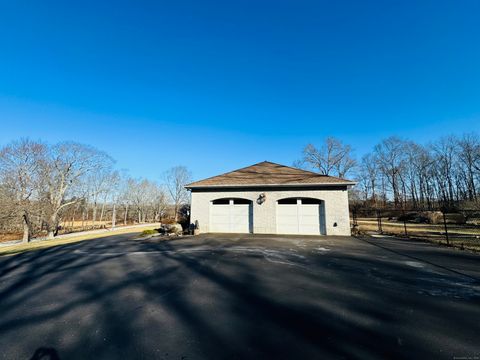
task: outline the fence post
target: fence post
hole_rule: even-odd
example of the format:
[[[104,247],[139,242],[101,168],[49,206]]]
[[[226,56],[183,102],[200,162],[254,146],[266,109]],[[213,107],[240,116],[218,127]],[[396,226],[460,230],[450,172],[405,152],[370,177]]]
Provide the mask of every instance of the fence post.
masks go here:
[[[381,215],[380,210],[377,210],[377,215],[378,231],[381,233],[383,233],[382,224]]]
[[[403,218],[404,228],[404,232],[406,237],[408,237],[408,235],[406,221],[405,211],[403,209],[402,211]]]
[[[443,211],[442,210],[443,218],[445,233],[446,237],[447,245],[449,245],[449,241],[448,230],[446,219],[445,212]]]

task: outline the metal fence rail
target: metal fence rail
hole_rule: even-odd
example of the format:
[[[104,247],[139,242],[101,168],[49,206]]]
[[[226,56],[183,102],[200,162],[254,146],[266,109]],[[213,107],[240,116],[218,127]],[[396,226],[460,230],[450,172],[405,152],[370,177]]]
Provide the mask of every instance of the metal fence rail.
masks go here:
[[[425,211],[421,210],[356,208],[352,208],[351,211],[352,226],[355,231],[361,233],[374,233],[387,234],[410,238],[416,238],[444,244],[456,247],[480,251],[480,211],[472,210],[453,211],[431,210]]]

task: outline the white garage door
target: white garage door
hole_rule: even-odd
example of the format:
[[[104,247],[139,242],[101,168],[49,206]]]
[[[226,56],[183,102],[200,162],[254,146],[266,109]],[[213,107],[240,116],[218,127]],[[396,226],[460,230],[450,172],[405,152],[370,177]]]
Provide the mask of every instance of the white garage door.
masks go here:
[[[219,199],[212,202],[210,206],[210,232],[225,233],[250,233],[252,225],[252,202],[245,199]]]
[[[292,234],[315,235],[325,234],[324,218],[325,218],[323,201],[317,199],[301,198],[290,198],[277,201],[277,233],[282,234]]]

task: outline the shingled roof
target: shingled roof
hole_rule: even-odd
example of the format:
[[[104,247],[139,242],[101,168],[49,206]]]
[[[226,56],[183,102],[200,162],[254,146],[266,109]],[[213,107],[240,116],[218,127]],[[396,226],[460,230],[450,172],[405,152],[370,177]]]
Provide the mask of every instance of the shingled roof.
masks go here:
[[[309,171],[286,166],[266,161],[230,172],[191,183],[185,186],[188,189],[210,187],[225,187],[264,186],[303,186],[324,185],[328,186],[339,185],[355,185],[355,182],[331,176],[323,175]]]

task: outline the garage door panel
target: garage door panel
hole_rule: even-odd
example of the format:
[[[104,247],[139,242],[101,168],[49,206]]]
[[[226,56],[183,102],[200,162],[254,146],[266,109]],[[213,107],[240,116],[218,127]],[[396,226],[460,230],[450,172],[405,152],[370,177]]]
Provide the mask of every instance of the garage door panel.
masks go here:
[[[229,223],[230,219],[231,218],[227,215],[221,214],[214,214],[216,215],[212,215],[212,219],[214,223]]]
[[[250,232],[249,225],[248,223],[245,223],[241,224],[232,224],[231,231],[233,233],[248,233]]]
[[[319,230],[315,228],[316,229],[309,229],[311,228],[305,229],[306,228],[301,228],[297,234],[298,235],[322,235],[319,232]]]
[[[289,217],[290,216],[296,216],[297,214],[297,205],[279,205],[278,210],[279,208],[279,216]]]
[[[300,224],[299,229],[299,234],[315,235],[319,235],[319,226],[317,225],[310,225]]]
[[[293,225],[298,227],[298,221],[296,217],[295,218],[289,217],[278,217],[278,225],[286,225],[293,226]]]
[[[233,205],[232,210],[232,214],[235,216],[248,216],[249,210],[249,205]]]
[[[229,207],[229,205],[213,205],[211,208],[211,214],[215,216],[221,216],[225,215]]]
[[[229,221],[228,220],[220,219],[212,219],[212,226],[213,226],[218,229],[218,228],[223,229],[223,227],[225,231],[227,230],[229,225]]]
[[[293,225],[286,224],[282,224],[277,227],[277,233],[282,234],[298,234],[298,228],[297,224]]]
[[[301,214],[299,217],[299,222],[300,224],[315,225],[319,225],[319,215],[318,213],[315,215],[306,215],[308,216]]]
[[[316,209],[299,209],[299,215],[306,218],[309,217],[314,218],[318,218],[319,216],[319,210],[318,208]]]
[[[228,209],[226,209],[222,212],[218,212],[218,209],[217,212],[212,213],[212,217],[216,219],[227,219],[229,218]]]
[[[298,223],[297,218],[298,216],[297,211],[298,213],[297,205],[277,205],[277,233],[286,234],[298,234]]]
[[[239,226],[244,227],[247,231],[248,229],[249,222],[248,219],[233,219],[231,222],[232,226],[239,227]]]
[[[228,207],[223,209],[214,209],[211,214],[212,216],[219,217],[228,217],[229,211]]]
[[[244,214],[241,214],[233,215],[230,220],[230,222],[235,224],[236,223],[248,223],[248,213]]]
[[[251,205],[245,204],[235,204],[231,203],[227,205],[221,204],[223,205],[211,204],[210,227],[210,231],[213,232],[238,233],[249,233],[251,228]]]
[[[319,214],[319,205],[301,205],[300,207],[301,211],[301,214],[305,216],[307,215],[314,216],[318,216]]]
[[[302,204],[299,202],[296,204],[277,204],[277,233],[284,234],[296,234],[319,235],[322,233],[321,227],[322,221],[320,218],[321,210],[321,204]]]
[[[246,214],[242,217],[238,217],[240,216],[234,217],[231,220],[232,225],[233,224],[247,224],[249,223],[248,214]]]

